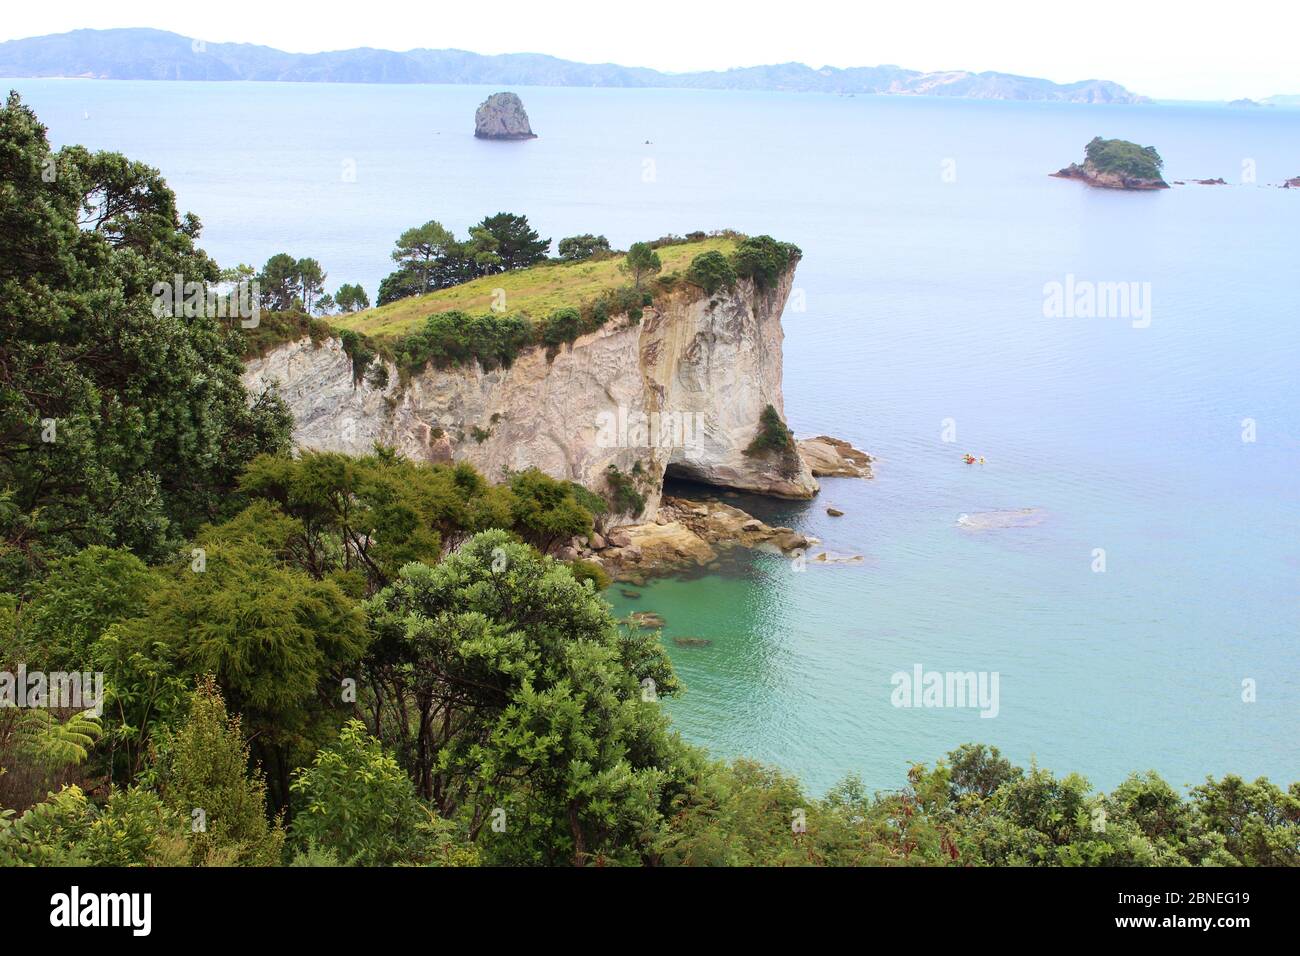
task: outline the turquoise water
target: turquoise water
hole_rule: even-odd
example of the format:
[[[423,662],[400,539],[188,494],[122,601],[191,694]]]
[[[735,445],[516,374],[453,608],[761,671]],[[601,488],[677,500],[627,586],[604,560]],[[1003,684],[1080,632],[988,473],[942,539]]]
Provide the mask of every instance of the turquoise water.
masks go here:
[[[204,246],[226,266],[283,251],[320,258],[334,283],[360,280],[373,293],[400,230],[433,217],[458,230],[496,210],[524,211],[546,236],[602,231],[617,245],[665,233],[728,226],[797,242],[806,252],[795,281],[807,308],[785,314],[785,411],[797,434],[836,434],[878,455],[874,482],[828,479],[816,503],[742,502],[743,506],[822,538],[832,550],[865,555],[862,565],[794,571],[783,559],[757,555],[726,576],[652,583],[636,601],[611,591],[618,610],[657,610],[688,692],[668,705],[679,728],[720,755],[754,755],[798,773],[816,790],[853,771],[877,788],[900,787],[909,761],[932,760],[962,741],[981,740],[1108,788],[1133,769],[1155,768],[1177,785],[1228,771],[1294,781],[1300,770],[1300,422],[1299,191],[1263,187],[1300,174],[1300,112],[1191,106],[1114,107],[695,91],[520,89],[540,140],[508,144],[478,142],[469,133],[485,88],[11,80],[51,128],[52,140],[121,150],[157,165],[205,225]],[[1158,146],[1170,179],[1223,177],[1235,185],[1120,195],[1046,177],[1100,133]],[[891,705],[891,675],[913,668],[1000,674],[999,716],[984,720],[972,709],[904,709]],[[1152,321],[1043,317],[1044,283],[1086,280],[1149,283]],[[960,513],[1041,508],[1044,520],[1030,527],[975,531],[957,526]],[[1242,680],[1256,681],[1257,701],[1242,702]],[[1242,442],[1242,420],[1255,421],[1256,441]],[[1106,573],[1092,571],[1095,548],[1105,549]],[[707,646],[678,646],[671,637],[704,637]],[[987,457],[984,467],[961,464],[964,451]],[[941,440],[946,419],[955,421],[956,443]]]

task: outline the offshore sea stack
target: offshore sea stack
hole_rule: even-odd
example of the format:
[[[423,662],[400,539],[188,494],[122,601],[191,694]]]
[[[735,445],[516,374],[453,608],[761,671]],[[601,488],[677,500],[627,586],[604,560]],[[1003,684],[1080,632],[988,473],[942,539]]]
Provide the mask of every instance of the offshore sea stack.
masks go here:
[[[529,120],[520,98],[513,92],[499,92],[491,95],[477,108],[475,120],[475,134],[477,138],[500,140],[523,140],[537,138],[531,128]]]

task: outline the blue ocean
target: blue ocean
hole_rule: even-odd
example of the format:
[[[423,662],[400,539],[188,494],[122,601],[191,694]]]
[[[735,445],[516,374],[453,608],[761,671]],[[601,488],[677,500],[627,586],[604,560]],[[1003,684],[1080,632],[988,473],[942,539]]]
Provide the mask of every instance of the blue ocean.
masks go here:
[[[1275,187],[1300,172],[1300,111],[1187,104],[1111,106],[804,94],[518,87],[539,139],[489,143],[472,137],[474,107],[492,90],[483,87],[9,80],[49,127],[52,142],[120,151],[156,166],[204,225],[202,245],[225,267],[283,252],[320,259],[330,287],[360,281],[373,296],[400,231],[434,218],[459,232],[496,211],[524,212],[545,237],[604,232],[616,247],[666,234],[728,227],[794,242],[805,251],[785,318],[785,411],[795,434],[840,436],[876,456],[874,480],[825,479],[815,502],[737,501],[763,518],[793,525],[861,563],[800,569],[780,557],[753,555],[720,574],[652,583],[635,599],[611,590],[618,611],[656,610],[686,693],[667,705],[680,731],[721,757],[750,756],[784,767],[819,792],[850,772],[878,790],[903,786],[910,762],[932,762],[963,741],[993,743],[1018,762],[1083,773],[1095,787],[1112,788],[1130,772],[1155,769],[1178,787],[1230,772],[1289,784],[1300,774],[1300,190]],[[1227,183],[1122,194],[1049,177],[1099,134],[1156,146],[1170,181],[1222,177]],[[895,674],[923,671],[998,674],[996,716],[969,706],[897,707]],[[1131,290],[1122,314],[1046,314],[1050,289],[1068,286]]]

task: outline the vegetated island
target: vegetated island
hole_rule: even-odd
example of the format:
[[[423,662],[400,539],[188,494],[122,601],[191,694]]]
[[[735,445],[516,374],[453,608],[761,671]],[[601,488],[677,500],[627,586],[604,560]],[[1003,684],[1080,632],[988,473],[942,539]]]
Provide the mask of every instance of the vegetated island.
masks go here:
[[[499,92],[491,95],[477,108],[475,119],[475,134],[477,138],[500,140],[524,140],[537,138],[531,127],[527,114],[519,97],[514,92]]]
[[[1094,187],[1128,190],[1149,190],[1170,188],[1162,176],[1163,161],[1155,147],[1142,147],[1128,140],[1093,138],[1085,148],[1085,162],[1081,165],[1074,163],[1050,175],[1054,177],[1081,180]]]

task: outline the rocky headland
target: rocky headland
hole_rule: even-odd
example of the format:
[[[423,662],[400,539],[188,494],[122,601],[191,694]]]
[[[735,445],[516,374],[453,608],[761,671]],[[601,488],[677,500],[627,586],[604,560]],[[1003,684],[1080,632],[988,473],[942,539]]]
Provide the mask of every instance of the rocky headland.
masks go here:
[[[782,554],[803,553],[813,542],[789,528],[771,527],[730,504],[663,497],[664,479],[671,476],[718,488],[795,499],[809,499],[819,491],[818,477],[871,478],[872,457],[830,435],[795,441],[783,424],[781,315],[793,285],[796,257],[767,284],[745,278],[709,293],[691,283],[677,283],[631,314],[617,315],[558,349],[526,349],[509,364],[485,369],[477,362],[404,371],[388,358],[376,356],[366,375],[358,375],[343,334],[291,338],[246,361],[244,380],[252,395],[274,391],[293,413],[295,445],[307,449],[365,455],[378,443],[418,462],[469,462],[493,482],[529,467],[581,485],[611,502],[595,535],[557,547],[557,556],[595,560],[617,580],[634,581],[688,567],[708,567],[729,547],[761,548]],[[786,437],[783,447],[768,450],[757,440],[773,422]]]

